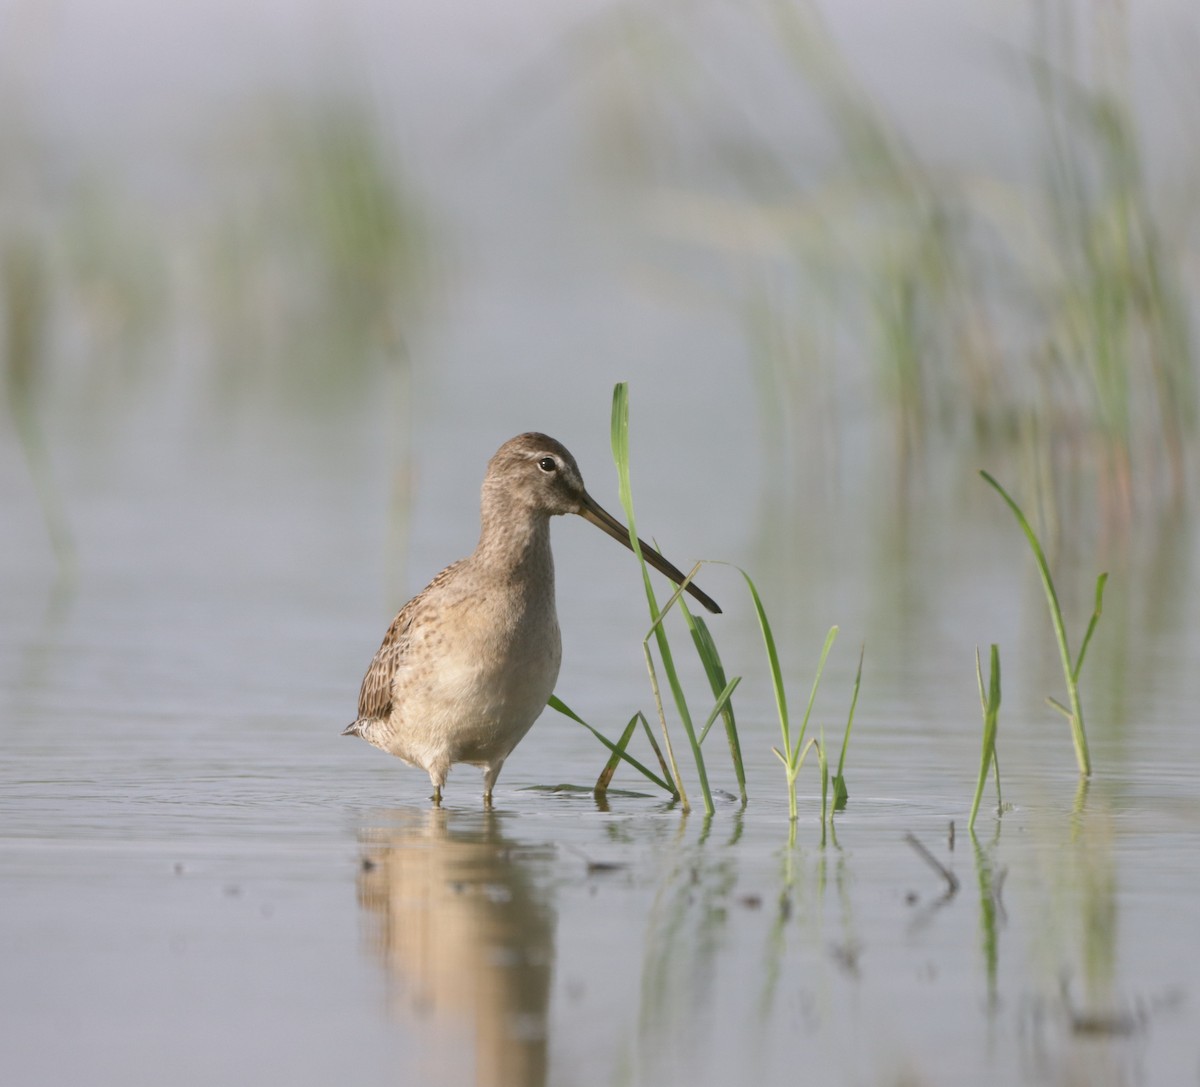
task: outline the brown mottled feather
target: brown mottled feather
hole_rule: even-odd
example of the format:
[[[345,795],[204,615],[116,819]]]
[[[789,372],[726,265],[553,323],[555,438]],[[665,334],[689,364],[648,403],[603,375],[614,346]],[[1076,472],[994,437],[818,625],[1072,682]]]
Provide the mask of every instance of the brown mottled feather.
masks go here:
[[[391,714],[393,707],[393,682],[407,650],[409,642],[408,635],[429,594],[446,583],[466,560],[459,560],[441,571],[422,592],[408,602],[394,618],[363,680],[359,695],[358,720],[386,720]]]

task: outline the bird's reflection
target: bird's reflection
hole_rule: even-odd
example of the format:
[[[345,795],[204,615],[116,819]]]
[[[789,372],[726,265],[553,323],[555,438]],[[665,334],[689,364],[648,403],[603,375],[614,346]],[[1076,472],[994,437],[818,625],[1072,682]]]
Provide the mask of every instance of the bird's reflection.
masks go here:
[[[466,813],[435,809],[391,811],[361,832],[363,851],[357,901],[371,919],[372,944],[393,982],[393,1012],[409,1024],[418,1022],[431,1058],[421,1074],[425,1083],[466,1082],[473,1062],[475,1084],[542,1085],[546,1077],[547,1015],[553,964],[553,914],[533,875],[536,851],[506,838],[501,830],[502,815],[488,811]]]

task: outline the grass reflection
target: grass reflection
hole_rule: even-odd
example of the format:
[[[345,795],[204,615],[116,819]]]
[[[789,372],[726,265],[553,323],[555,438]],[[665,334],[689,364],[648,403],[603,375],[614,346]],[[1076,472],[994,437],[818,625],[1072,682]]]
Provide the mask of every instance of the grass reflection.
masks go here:
[[[1000,823],[997,821],[991,842],[985,847],[971,829],[969,834],[974,854],[979,895],[980,920],[979,925],[980,941],[984,958],[987,981],[987,1005],[990,1013],[994,1013],[998,1007],[999,934],[1007,919],[1001,896],[1008,868],[996,865],[995,856],[1000,836]]]

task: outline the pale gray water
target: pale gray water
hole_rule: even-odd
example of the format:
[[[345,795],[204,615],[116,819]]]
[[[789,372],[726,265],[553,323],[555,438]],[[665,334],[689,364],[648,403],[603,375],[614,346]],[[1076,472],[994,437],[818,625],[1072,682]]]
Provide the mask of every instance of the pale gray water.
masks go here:
[[[729,613],[713,623],[733,669],[748,673],[739,709],[752,782],[748,809],[723,800],[710,824],[649,799],[614,797],[605,813],[588,796],[530,791],[528,786],[592,781],[603,752],[582,730],[548,713],[504,770],[494,815],[481,812],[477,774],[465,767],[452,774],[445,811],[430,811],[425,776],[338,735],[385,620],[377,595],[379,548],[354,522],[371,523],[372,472],[355,471],[353,447],[328,458],[300,442],[283,458],[243,436],[218,453],[187,443],[164,447],[158,478],[134,484],[115,453],[110,481],[71,498],[84,563],[77,590],[55,599],[51,564],[34,546],[5,553],[3,576],[4,758],[0,791],[5,1082],[210,1082],[218,1077],[318,1084],[349,1073],[362,1082],[533,1083],[787,1082],[800,1064],[838,1082],[1169,1083],[1196,1066],[1197,749],[1190,627],[1120,612],[1131,571],[1111,596],[1114,624],[1101,628],[1088,686],[1096,780],[1074,815],[1076,783],[1066,730],[1035,695],[1058,687],[1042,606],[1014,529],[986,512],[1004,546],[934,548],[873,585],[851,547],[844,558],[794,565],[772,603],[796,701],[801,701],[827,617],[844,621],[818,711],[832,730],[845,712],[855,639],[868,637],[865,684],[848,765],[852,802],[822,848],[812,776],[807,776],[795,850],[788,850],[784,786],[768,747],[778,741],[748,605],[732,575],[716,570],[705,580]],[[555,525],[567,659],[560,694],[611,732],[635,706],[651,709],[637,644],[643,623],[635,572],[620,549],[578,522]],[[986,814],[978,857],[964,834],[979,741],[971,646],[994,631],[1006,654],[1001,737],[1009,812],[999,826]],[[446,537],[447,558],[473,539],[474,487],[415,534]],[[939,906],[944,884],[902,840],[916,833],[963,881],[958,896]],[[1076,1014],[1116,1015],[1117,1035],[1074,1030],[1059,985],[1065,979]],[[678,501],[642,506],[646,525],[680,519]],[[979,871],[1005,872],[994,917]],[[710,748],[718,787],[734,788],[715,735]],[[432,458],[479,476],[464,449]],[[598,493],[612,491],[602,462],[588,473]],[[37,536],[28,502],[15,531]],[[921,607],[887,604],[886,585]],[[1171,583],[1195,600],[1187,568]],[[589,874],[587,860],[622,866]]]
[[[1068,538],[1054,562],[1076,642],[1097,571],[1111,570],[1106,609],[1083,679],[1096,778],[1081,795],[1065,724],[1040,701],[1063,683],[1032,562],[1009,514],[967,467],[940,470],[903,495],[857,403],[835,468],[819,435],[790,435],[810,471],[792,470],[762,433],[755,385],[736,315],[654,278],[638,223],[601,206],[573,132],[583,106],[555,99],[488,150],[462,136],[515,65],[561,29],[537,11],[462,28],[414,4],[385,28],[406,46],[387,64],[387,34],[365,35],[385,114],[406,119],[397,138],[443,220],[454,273],[408,342],[412,386],[379,367],[347,378],[344,397],[213,378],[204,317],[185,308],[155,343],[146,377],[120,371],[72,326],[60,330],[38,410],[80,561],[75,583],[59,585],[35,491],[12,428],[0,426],[0,1080],[6,1084],[280,1082],[577,1084],[874,1083],[1176,1084],[1199,1081],[1196,902],[1200,894],[1198,543],[1192,517],[1136,530],[1132,542]],[[536,426],[575,451],[593,495],[618,509],[608,447],[609,392],[630,378],[639,526],[678,564],[719,556],[751,569],[765,593],[798,712],[827,626],[841,624],[813,722],[840,732],[860,643],[867,642],[863,689],[848,761],[851,802],[823,842],[814,774],[806,768],[792,847],[771,695],[749,602],[735,573],[711,567],[702,579],[727,612],[711,623],[731,673],[746,675],[736,700],[751,780],[747,808],[722,798],[711,821],[648,797],[541,792],[533,786],[592,784],[605,753],[582,729],[548,712],[504,768],[493,814],[481,811],[478,774],[459,767],[440,813],[429,809],[425,776],[337,733],[353,714],[359,680],[394,609],[435,571],[473,546],[482,466],[502,439]],[[631,556],[574,518],[554,526],[565,656],[558,694],[610,734],[651,701],[643,666],[644,604]],[[230,96],[254,73],[205,65],[203,42],[230,38],[219,5],[190,7],[172,34],[195,47],[174,69],[153,12],[134,5],[98,23],[68,4],[32,69],[36,114],[68,149],[80,124],[66,75],[122,24],[159,29],[154,76],[182,101]],[[979,717],[972,653],[1000,643],[1005,675],[1000,737],[1007,814],[997,823],[987,791],[977,851],[964,831],[978,763]],[[229,48],[303,71],[320,20],[292,22],[263,5]],[[174,115],[143,105],[114,137],[118,160]],[[904,840],[912,832],[962,881],[955,896]],[[734,790],[718,734],[707,745],[716,787]],[[119,103],[140,70],[127,59],[111,98]],[[186,204],[151,158],[128,157]],[[393,513],[392,491],[407,472],[413,501]],[[172,275],[188,281],[194,256],[181,244]],[[363,4],[355,17],[370,29],[385,14]]]

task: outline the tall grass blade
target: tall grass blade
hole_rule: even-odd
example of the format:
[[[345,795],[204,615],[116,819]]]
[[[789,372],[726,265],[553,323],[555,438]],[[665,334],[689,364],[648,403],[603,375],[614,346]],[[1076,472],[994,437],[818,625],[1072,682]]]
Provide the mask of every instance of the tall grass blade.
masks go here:
[[[742,575],[750,591],[769,663],[782,740],[782,749],[772,748],[784,764],[788,783],[789,817],[793,822],[797,819],[796,780],[809,747],[817,745],[820,759],[825,759],[824,747],[814,739],[805,746],[804,741],[811,713],[827,657],[838,632],[838,626],[831,627],[826,637],[818,664],[808,702],[797,734],[793,737],[784,684],[775,640],[761,597],[753,580],[747,572],[735,567]],[[825,808],[823,800],[822,821],[824,826]],[[826,779],[823,783],[823,790],[829,785]],[[858,696],[856,681],[855,701]]]
[[[795,783],[799,768],[792,748],[786,693],[776,645],[771,627],[755,583],[749,574],[739,569],[750,591],[768,659],[779,721],[783,750],[772,748],[784,766],[788,789],[789,819],[793,826],[798,817]]]
[[[714,640],[704,619],[692,614],[681,596],[680,604],[699,657],[713,692],[718,702],[739,787],[740,798],[744,805],[747,800],[746,779],[740,743],[732,703],[727,696],[723,697],[727,683],[725,670]],[[717,712],[716,707],[700,735],[701,744],[715,718]]]
[[[712,799],[704,759],[674,662],[663,620],[665,612],[659,609],[638,537],[632,497],[629,462],[628,383],[620,382],[614,386],[611,417],[611,440],[612,452],[618,475],[620,500],[629,528],[630,542],[640,566],[652,624],[643,644],[667,749],[675,771],[676,787],[685,810],[689,805],[671,748],[657,677],[649,647],[649,639],[654,636],[664,671],[693,754],[706,812],[711,815],[715,810]]]
[[[829,818],[828,798],[830,779],[823,725],[817,745],[817,752],[819,772],[821,781],[821,824],[823,829]]]
[[[860,649],[860,658],[857,669],[847,723],[840,752],[837,772],[833,779],[834,794],[833,811],[837,812],[845,809],[849,795],[844,774],[845,760],[856,707],[860,690],[863,663],[865,655],[865,643]]]
[[[1043,550],[1037,537],[1020,508],[1003,487],[986,470],[980,470],[981,476],[998,492],[1015,516],[1032,549],[1045,592],[1058,645],[1070,702],[1069,718],[1078,766],[1082,775],[1089,776],[1092,771],[1084,726],[1082,708],[1078,693],[1078,669],[1073,667],[1062,612]],[[1097,607],[1078,661],[1082,665],[1082,656],[1099,616],[1099,607],[1107,575],[1101,575],[1097,587]]]
[[[690,811],[691,806],[673,749],[664,710],[657,673],[649,646],[649,634],[643,642],[644,657],[648,671],[656,710],[658,716],[667,758],[671,771],[670,775],[675,784],[674,791],[679,798],[685,812]]]
[[[999,799],[999,771],[995,753],[996,736],[998,725],[998,716],[1001,700],[1001,680],[999,650],[997,645],[993,643],[990,650],[990,673],[987,693],[985,698],[982,670],[978,649],[976,653],[977,678],[984,714],[984,720],[980,768],[967,829],[972,834],[989,768],[995,766],[997,790]]]
[[[646,564],[642,555],[640,539],[637,532],[633,506],[629,462],[628,386],[626,382],[619,382],[614,387],[611,415],[611,449],[618,475],[619,499],[629,527],[630,543],[639,563],[652,620],[658,620],[659,610]]]
[[[742,574],[750,591],[768,659],[772,684],[784,747],[790,754],[791,750],[789,720],[786,694],[777,650],[771,627],[759,594],[753,579],[743,569]]]

